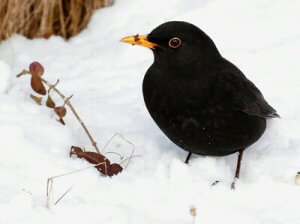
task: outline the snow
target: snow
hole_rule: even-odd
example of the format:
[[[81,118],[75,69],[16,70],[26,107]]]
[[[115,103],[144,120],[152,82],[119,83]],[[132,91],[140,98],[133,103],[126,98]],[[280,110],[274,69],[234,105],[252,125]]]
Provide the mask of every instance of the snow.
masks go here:
[[[4,93],[7,87],[8,81],[10,74],[10,70],[9,66],[3,61],[0,61],[0,68],[1,72],[0,81],[0,92],[1,94]]]
[[[191,223],[208,224],[224,223],[239,224],[300,224],[300,210],[299,206],[300,190],[294,179],[300,168],[300,124],[299,110],[300,82],[299,49],[300,45],[299,14],[300,2],[296,0],[284,1],[269,0],[231,1],[202,1],[117,0],[114,6],[95,12],[87,29],[67,42],[58,37],[30,40],[18,35],[0,43],[0,200],[0,224],[37,223],[99,223],[122,224],[160,223],[187,224]],[[155,125],[144,106],[141,88],[143,75],[154,59],[151,51],[141,47],[132,47],[119,42],[122,37],[138,33],[144,35],[160,24],[170,20],[182,20],[194,23],[210,35],[224,56],[233,62],[261,89],[269,103],[275,107],[282,118],[269,121],[267,130],[262,138],[245,152],[240,179],[237,183],[235,192],[229,189],[233,178],[237,155],[218,158],[214,157],[193,156],[188,166],[184,162],[187,153],[170,142]],[[124,172],[112,178],[101,177],[96,169],[91,168],[66,176],[54,179],[50,207],[46,206],[46,186],[47,178],[87,167],[88,163],[79,159],[68,157],[70,146],[76,145],[93,150],[88,138],[69,111],[65,120],[67,125],[63,126],[57,122],[54,114],[47,107],[36,105],[30,98],[30,77],[15,78],[16,74],[29,65],[33,61],[40,61],[45,67],[44,78],[53,83],[60,78],[58,88],[67,96],[75,94],[71,101],[101,147],[115,134],[119,133],[134,144],[137,157],[133,158]],[[131,146],[118,137],[112,141],[109,149],[124,155],[130,154]],[[54,202],[71,186],[72,190],[55,206]],[[198,210],[194,221],[189,212],[192,206]],[[55,95],[51,94],[58,104],[64,103]],[[216,180],[222,181],[214,187],[210,185]],[[115,155],[108,153],[108,157],[116,159]]]

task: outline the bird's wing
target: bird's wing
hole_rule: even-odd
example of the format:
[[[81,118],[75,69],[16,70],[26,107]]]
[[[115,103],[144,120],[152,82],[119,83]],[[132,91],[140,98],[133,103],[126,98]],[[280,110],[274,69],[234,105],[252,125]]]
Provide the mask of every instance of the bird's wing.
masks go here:
[[[267,103],[259,89],[239,71],[235,70],[233,71],[225,71],[220,74],[219,78],[218,83],[221,84],[224,91],[226,93],[225,96],[228,97],[231,105],[234,110],[242,111],[248,114],[253,116],[257,116],[267,118],[274,118],[279,116],[274,108]]]

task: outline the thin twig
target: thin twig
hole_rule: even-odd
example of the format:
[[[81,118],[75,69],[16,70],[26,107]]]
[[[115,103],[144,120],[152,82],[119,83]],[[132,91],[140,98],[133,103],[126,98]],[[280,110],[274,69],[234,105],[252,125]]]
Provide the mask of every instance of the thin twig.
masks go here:
[[[73,96],[67,97],[60,92],[56,87],[57,83],[53,85],[46,80],[42,78],[42,80],[47,86],[53,90],[64,100],[65,104],[69,106],[69,107],[72,112],[83,128],[91,142],[93,147],[94,147],[96,151],[100,154],[100,151],[95,140],[94,140],[89,131],[82,120],[79,116],[78,114],[70,102],[70,98]]]
[[[21,70],[23,71],[16,75],[17,79],[18,78],[24,75],[30,74],[30,72],[24,69],[25,70]]]
[[[64,107],[69,100],[70,103],[70,100],[73,96],[73,94],[70,96],[65,98],[63,106]]]
[[[142,157],[142,155],[133,155],[121,161],[119,164],[120,165],[128,160],[129,160],[133,159],[131,158]],[[128,167],[126,166],[124,169],[125,169]]]
[[[195,219],[197,215],[197,208],[194,206],[193,205],[190,209],[190,215],[192,216],[193,220],[193,224],[195,223]]]
[[[125,138],[125,137],[118,133],[115,133],[104,146],[102,152],[104,155],[105,150],[109,144],[114,138],[118,136],[119,137],[124,141],[131,145],[132,146],[132,150],[131,155],[127,158],[123,160],[122,161],[122,156],[121,159],[120,165],[125,161],[129,160],[128,161],[128,162],[124,168],[125,169],[127,168],[131,160],[134,156],[133,156],[135,149],[135,145],[131,142]],[[111,153],[110,151],[109,153]],[[106,152],[105,154],[107,154]]]
[[[47,181],[47,189],[46,193],[47,191],[46,196],[48,197],[50,194],[52,190],[52,185],[53,179],[52,178],[48,178]]]
[[[125,137],[118,133],[115,133],[104,146],[102,152],[104,154],[105,150],[109,144],[114,138],[118,136],[119,137],[124,141],[131,145],[132,149],[131,155],[127,158],[123,160],[122,161],[122,156],[121,159],[120,165],[126,161],[128,161],[128,162],[124,168],[125,169],[127,168],[132,158],[137,157],[139,156],[133,156],[135,149],[135,145],[130,141],[125,138]],[[105,153],[105,154],[109,153],[113,153],[112,152],[109,152]]]
[[[50,208],[50,195],[52,191],[53,178],[52,180],[52,178],[48,178],[47,181],[47,194],[46,192],[47,198],[46,207],[49,208]]]
[[[57,86],[60,80],[58,78],[56,82],[56,83],[50,86],[52,87],[49,87],[48,91],[48,95],[52,89]]]
[[[50,195],[53,191],[53,180],[57,178],[69,175],[82,171],[86,169],[88,169],[92,167],[96,167],[103,164],[105,165],[105,173],[107,173],[107,171],[106,162],[103,162],[96,164],[74,171],[62,174],[56,176],[50,177],[47,180],[47,189],[46,193],[47,199],[47,208],[50,208]],[[69,188],[55,203],[56,205],[73,187],[73,186]]]
[[[132,150],[131,154],[128,159],[128,161],[128,162],[124,168],[125,169],[127,168],[130,162],[133,157],[134,152],[135,150],[135,146],[132,142],[128,140],[123,136],[120,134],[117,135],[120,137],[126,142],[132,146]],[[127,160],[127,159],[124,160],[119,164],[124,163],[122,162]]]
[[[115,133],[112,137],[111,135],[111,138],[107,141],[103,147],[102,152],[104,154],[107,147],[110,143],[118,134],[119,133]]]
[[[64,194],[63,193],[61,197],[59,197],[59,198],[54,204],[56,205],[66,194],[70,192],[70,191],[74,186],[74,185],[69,188],[67,190]]]
[[[105,156],[108,154],[114,154],[119,156],[121,161],[123,158],[123,156],[116,152],[107,152],[106,151]]]
[[[54,179],[65,176],[70,175],[75,173],[80,172],[86,169],[88,169],[92,167],[96,167],[102,165],[102,164],[106,164],[106,162],[101,162],[101,163],[90,165],[92,166],[85,167],[78,170],[62,174],[48,178],[49,179]]]

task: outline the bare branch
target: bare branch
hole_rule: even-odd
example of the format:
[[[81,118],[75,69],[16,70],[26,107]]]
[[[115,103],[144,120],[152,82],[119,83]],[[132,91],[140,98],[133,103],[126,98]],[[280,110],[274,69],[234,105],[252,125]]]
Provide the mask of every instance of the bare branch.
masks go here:
[[[140,157],[137,155],[138,156],[133,156],[135,149],[135,145],[130,141],[125,138],[125,137],[118,133],[115,133],[108,141],[104,146],[102,152],[104,154],[105,150],[109,144],[114,138],[118,136],[119,137],[124,141],[128,143],[132,148],[131,155],[127,158],[123,160],[122,160],[123,158],[124,157],[120,157],[122,161],[120,163],[120,165],[126,161],[128,161],[128,162],[125,167],[124,169],[126,169],[128,166],[132,158],[136,157]],[[106,152],[105,154],[111,153],[113,152]]]
[[[73,190],[71,189],[75,186],[74,185],[72,186],[69,188],[68,188],[66,192],[61,195],[63,196],[59,197],[59,199],[53,204],[57,205],[57,204],[66,194],[70,192],[70,190]]]
[[[96,164],[95,164],[78,170],[62,174],[56,176],[50,177],[47,180],[47,189],[46,193],[47,199],[47,208],[50,208],[50,199],[51,194],[53,191],[53,180],[60,177],[66,176],[83,171],[83,170],[88,169],[92,167],[96,167],[103,164],[105,165],[105,173],[107,173],[107,170],[106,163],[104,162]],[[70,190],[74,187],[74,185],[68,189],[54,204],[56,205]],[[105,174],[104,176],[106,176]]]
[[[60,80],[58,78],[56,82],[56,83],[50,86],[49,85],[48,94],[49,94],[52,89],[57,86]]]
[[[79,122],[90,140],[92,144],[92,145],[99,154],[100,152],[100,151],[95,140],[94,140],[86,126],[70,102],[70,98],[73,96],[67,97],[59,91],[56,87],[57,83],[58,85],[59,79],[54,85],[50,83],[46,80],[42,78],[42,80],[50,89],[54,91],[63,99],[65,103],[64,104],[68,105],[68,106],[76,118]]]
[[[24,75],[30,74],[30,72],[24,69],[24,70],[15,76],[18,78]]]

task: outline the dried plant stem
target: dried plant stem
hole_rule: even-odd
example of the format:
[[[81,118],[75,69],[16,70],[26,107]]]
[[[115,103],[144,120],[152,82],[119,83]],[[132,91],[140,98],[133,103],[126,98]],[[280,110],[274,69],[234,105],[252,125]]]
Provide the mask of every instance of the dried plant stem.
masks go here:
[[[107,147],[112,140],[116,137],[119,137],[124,141],[131,145],[132,149],[131,155],[127,158],[123,160],[123,159],[124,158],[120,156],[121,160],[120,164],[124,163],[125,161],[129,161],[128,162],[125,167],[124,169],[126,169],[128,166],[132,158],[137,157],[139,156],[133,156],[135,150],[135,146],[132,142],[128,140],[122,135],[118,133],[115,133],[104,146],[103,149],[103,154],[113,153],[111,152],[106,152],[106,153],[104,152]]]
[[[190,215],[191,215],[193,219],[192,223],[195,224],[195,219],[197,215],[197,208],[194,206],[193,205],[190,209]]]
[[[53,204],[57,205],[60,200],[68,193],[71,191],[74,186],[75,185],[71,186],[72,187],[68,188],[66,192],[61,195],[62,196],[58,198],[60,199],[56,199],[58,200]]]
[[[106,165],[106,163],[104,162],[100,162],[102,163],[95,164],[82,168],[78,170],[73,171],[66,173],[55,176],[48,178],[48,181],[51,180],[61,177],[70,175],[76,173],[77,173],[90,168],[95,167],[102,165]]]
[[[50,208],[50,198],[51,194],[53,191],[53,180],[57,178],[64,177],[62,176],[67,176],[72,174],[77,173],[90,168],[99,166],[104,164],[105,165],[105,169],[107,170],[105,161],[100,163],[96,164],[86,167],[82,168],[81,169],[66,173],[51,177],[50,176],[47,180],[47,188],[46,192],[47,200],[47,208]],[[72,187],[68,188],[68,190],[61,196],[59,198],[54,204],[56,205],[74,186],[74,184]]]
[[[70,99],[74,96],[72,95],[68,97],[67,97],[59,91],[56,87],[59,83],[59,79],[57,80],[55,84],[52,84],[46,80],[42,78],[41,77],[42,82],[46,84],[49,88],[48,91],[48,95],[52,90],[55,91],[64,101],[63,108],[65,105],[69,105],[68,106],[74,115],[81,125],[91,142],[96,151],[100,154],[103,155],[107,154],[112,153],[119,155],[121,160],[121,164],[127,161],[128,161],[125,167],[125,169],[127,168],[132,158],[136,157],[138,156],[133,156],[134,154],[135,148],[134,144],[125,138],[125,137],[118,133],[115,133],[104,146],[102,152],[100,152],[100,151],[95,140],[94,140],[86,126],[70,102]],[[105,150],[111,141],[117,136],[121,138],[124,141],[131,145],[132,149],[131,154],[128,158],[124,159],[123,158],[119,153],[113,152],[106,152],[105,154]],[[30,72],[24,69],[24,70],[17,75],[18,78],[24,75],[31,74]]]
[[[0,41],[8,38],[15,33],[21,34],[29,38],[42,37],[47,38],[52,35],[61,35],[63,38],[68,39],[78,33],[86,27],[94,11],[94,10],[111,5],[114,2],[111,0],[0,0]]]
[[[101,154],[96,142],[91,135],[89,131],[84,123],[74,108],[70,102],[70,98],[73,96],[67,97],[59,91],[56,87],[57,83],[58,85],[59,80],[53,85],[46,80],[42,78],[42,80],[49,88],[57,93],[64,101],[67,106],[68,104],[68,106],[76,118],[79,122],[90,140],[92,144],[92,145],[99,154]]]
[[[20,72],[20,73],[15,76],[18,78],[19,78],[24,75],[30,74],[30,72],[24,69]]]

